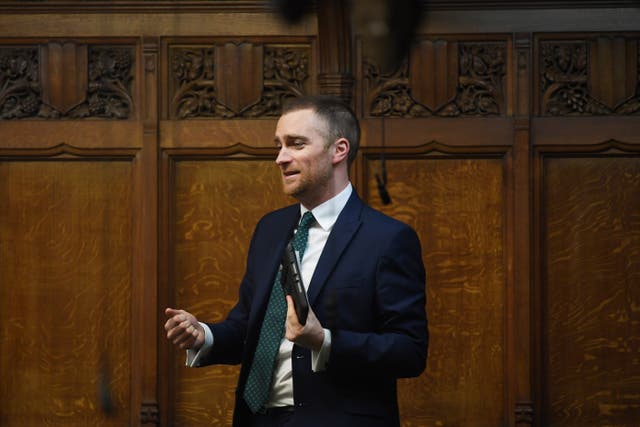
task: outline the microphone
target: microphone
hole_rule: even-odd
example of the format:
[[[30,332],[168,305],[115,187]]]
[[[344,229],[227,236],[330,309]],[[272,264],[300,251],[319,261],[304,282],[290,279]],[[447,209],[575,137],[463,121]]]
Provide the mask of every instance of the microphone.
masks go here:
[[[374,177],[376,178],[379,195],[383,204],[383,205],[387,205],[391,203],[391,198],[386,188],[387,180],[387,176],[385,160],[383,153],[380,160],[381,164],[381,176],[377,172]]]

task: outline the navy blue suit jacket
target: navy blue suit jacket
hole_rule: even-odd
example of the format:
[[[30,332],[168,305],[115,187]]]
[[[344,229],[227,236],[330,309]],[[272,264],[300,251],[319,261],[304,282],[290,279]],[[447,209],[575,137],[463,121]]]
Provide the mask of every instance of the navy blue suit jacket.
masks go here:
[[[308,289],[310,305],[322,325],[332,331],[332,344],[327,370],[320,372],[312,372],[310,350],[294,345],[292,356],[294,400],[296,408],[292,426],[351,427],[399,426],[396,378],[418,376],[424,371],[427,356],[428,336],[425,308],[425,274],[419,239],[412,228],[365,205],[354,191],[335,224],[319,260]],[[242,396],[269,296],[285,245],[299,219],[301,207],[294,205],[267,214],[257,224],[249,250],[245,275],[240,286],[239,300],[224,322],[209,325],[214,335],[214,347],[200,365],[217,363],[234,364],[242,363],[236,394],[234,427],[246,427],[250,414]]]

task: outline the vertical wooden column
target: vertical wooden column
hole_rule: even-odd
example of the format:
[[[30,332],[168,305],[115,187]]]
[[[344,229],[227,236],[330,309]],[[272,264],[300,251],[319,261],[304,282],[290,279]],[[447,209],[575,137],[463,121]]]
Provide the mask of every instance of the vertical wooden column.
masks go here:
[[[513,285],[510,289],[514,303],[510,305],[512,313],[512,327],[509,335],[512,341],[512,352],[513,362],[508,364],[515,381],[515,401],[510,403],[514,405],[513,420],[510,420],[510,425],[529,426],[533,424],[534,413],[532,400],[531,313],[531,299],[532,291],[530,254],[531,250],[531,191],[531,146],[530,142],[531,114],[531,33],[515,33],[514,78],[513,82],[514,96],[514,139],[512,172],[514,189],[513,194],[514,212],[513,219]]]
[[[327,0],[319,2],[317,11],[318,27],[319,51],[320,60],[319,65],[318,84],[320,93],[337,96],[349,105],[353,98],[354,78],[352,74],[352,56],[351,23],[349,3],[347,0]]]
[[[142,48],[141,94],[138,98],[142,103],[143,147],[136,159],[137,164],[135,182],[144,190],[135,192],[141,197],[135,204],[136,208],[135,245],[134,262],[135,268],[133,286],[134,292],[132,321],[133,327],[134,363],[133,395],[138,398],[131,410],[138,412],[132,415],[132,420],[139,419],[139,425],[154,424],[159,426],[159,408],[157,394],[157,375],[158,365],[157,338],[160,333],[157,290],[158,244],[157,230],[158,226],[158,159],[158,41],[154,38],[144,38]]]

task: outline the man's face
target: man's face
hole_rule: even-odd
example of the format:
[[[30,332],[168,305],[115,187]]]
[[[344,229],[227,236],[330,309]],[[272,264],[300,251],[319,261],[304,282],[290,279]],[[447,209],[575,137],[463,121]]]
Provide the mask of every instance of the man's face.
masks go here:
[[[310,109],[288,112],[280,118],[277,125],[275,137],[276,146],[280,149],[276,162],[282,172],[283,189],[286,194],[294,197],[311,209],[331,197],[330,191],[333,177],[333,165],[332,160],[334,149],[334,144],[326,146],[327,124],[322,120]]]

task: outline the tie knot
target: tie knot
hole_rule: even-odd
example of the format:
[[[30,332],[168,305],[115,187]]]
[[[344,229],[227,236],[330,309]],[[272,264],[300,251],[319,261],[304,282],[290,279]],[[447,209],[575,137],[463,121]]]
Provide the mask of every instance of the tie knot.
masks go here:
[[[313,215],[310,211],[307,211],[302,217],[299,224],[297,231],[298,232],[302,231],[306,233],[312,224],[315,219]]]

